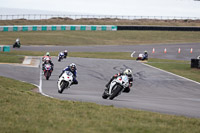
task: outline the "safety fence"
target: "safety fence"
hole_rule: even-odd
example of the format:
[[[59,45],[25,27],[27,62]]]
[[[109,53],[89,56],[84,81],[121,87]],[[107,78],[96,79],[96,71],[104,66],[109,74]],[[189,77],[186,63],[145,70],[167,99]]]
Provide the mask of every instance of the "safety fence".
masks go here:
[[[74,20],[79,19],[123,19],[128,20],[145,19],[149,19],[166,20],[200,20],[200,17],[195,17],[177,16],[138,16],[116,15],[76,15],[58,14],[15,14],[13,15],[0,15],[0,20],[14,20],[18,19],[35,20],[53,19],[70,19]]]
[[[74,31],[78,31],[76,30],[85,31],[115,31],[117,30],[117,26],[111,25],[26,25],[28,26],[25,25],[21,26],[0,26],[0,31],[5,31],[3,32],[12,31],[67,31],[65,30]]]

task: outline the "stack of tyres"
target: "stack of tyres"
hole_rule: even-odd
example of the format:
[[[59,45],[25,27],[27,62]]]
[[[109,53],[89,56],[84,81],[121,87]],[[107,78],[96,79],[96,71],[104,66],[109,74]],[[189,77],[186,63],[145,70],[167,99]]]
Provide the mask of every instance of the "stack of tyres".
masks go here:
[[[200,68],[200,59],[191,59],[191,68]]]
[[[10,46],[3,46],[3,52],[10,52]]]

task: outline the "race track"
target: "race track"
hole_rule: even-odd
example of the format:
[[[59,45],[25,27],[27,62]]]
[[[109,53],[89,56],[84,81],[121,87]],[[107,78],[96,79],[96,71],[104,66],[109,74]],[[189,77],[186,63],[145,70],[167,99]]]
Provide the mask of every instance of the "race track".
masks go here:
[[[200,84],[195,83],[179,77],[170,74],[156,69],[137,62],[136,61],[124,60],[98,59],[76,58],[69,58],[58,63],[57,62],[56,58],[53,58],[53,62],[55,62],[55,70],[52,76],[49,81],[45,80],[44,75],[42,78],[42,87],[43,93],[56,98],[67,100],[71,100],[88,102],[92,102],[105,105],[113,105],[117,107],[122,107],[145,110],[170,114],[182,115],[194,117],[200,117]],[[130,93],[123,93],[119,96],[112,100],[106,100],[101,97],[104,90],[106,84],[113,74],[120,72],[127,68],[133,69],[133,75],[134,81],[132,89]],[[77,65],[78,73],[78,77],[79,85],[73,85],[70,89],[66,90],[61,94],[58,93],[57,84],[58,77],[64,67],[73,62]]]
[[[170,114],[181,115],[192,117],[200,117],[200,84],[188,80],[162,71],[132,60],[123,60],[103,59],[81,58],[76,58],[70,57],[59,63],[56,58],[52,59],[55,65],[52,75],[49,80],[45,80],[44,76],[40,77],[41,73],[40,72],[40,68],[34,68],[16,65],[0,64],[1,72],[0,70],[0,75],[24,81],[38,85],[41,85],[43,93],[52,97],[65,100],[73,100],[78,101],[91,102],[104,105],[113,105],[117,107],[122,107],[164,113]],[[133,69],[133,75],[134,81],[132,89],[130,93],[123,93],[119,96],[112,100],[106,100],[101,97],[105,87],[105,85],[111,77],[113,75],[118,72],[120,72],[127,68]],[[78,73],[78,78],[79,84],[71,86],[71,88],[67,90],[64,90],[63,94],[58,94],[57,83],[58,77],[64,67],[68,65],[73,62],[77,65]],[[163,55],[163,50],[157,53],[159,57],[187,60],[192,57],[185,56],[190,53],[188,53],[191,46],[190,44],[188,45],[183,45],[187,50],[182,51],[181,55],[177,55],[177,51],[171,52],[171,54]],[[103,52],[108,51],[108,47],[111,47],[112,52],[123,50],[126,52],[132,51],[132,49],[127,50],[126,46],[106,46],[104,48],[100,46],[89,46],[88,49],[92,48],[97,51],[101,47]],[[142,51],[146,49],[152,49],[153,46],[148,45],[148,46],[143,45],[139,46],[135,46],[134,49],[137,47]],[[70,47],[70,51],[81,51],[80,47],[76,48],[74,45],[74,47]],[[196,50],[200,50],[199,44],[196,44]],[[39,48],[36,46],[32,46],[33,50],[37,50]],[[22,47],[22,49],[16,49],[19,50],[29,49],[29,47]],[[194,52],[192,56],[196,56],[199,51]],[[158,47],[162,50],[165,46],[162,45]],[[86,50],[88,48],[85,46],[82,51]],[[176,44],[176,48],[178,48],[180,44]],[[50,50],[48,46],[45,50]],[[55,47],[55,51],[57,48],[59,49],[60,47]],[[174,48],[170,45],[170,49]],[[42,79],[40,82],[41,77]]]

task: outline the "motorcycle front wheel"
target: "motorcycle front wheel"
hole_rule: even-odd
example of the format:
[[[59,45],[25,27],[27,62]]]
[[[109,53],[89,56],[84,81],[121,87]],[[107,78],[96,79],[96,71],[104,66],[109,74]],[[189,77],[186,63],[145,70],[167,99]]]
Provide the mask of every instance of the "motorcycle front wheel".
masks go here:
[[[111,100],[112,100],[117,96],[118,96],[122,89],[123,89],[120,85],[116,85],[114,89],[113,88],[112,93],[110,97],[108,98]]]
[[[57,91],[60,93],[62,93],[67,86],[68,88],[69,82],[63,81],[61,81],[60,84],[60,88],[62,89]]]
[[[48,72],[47,70],[45,73],[46,80],[49,80],[50,74],[49,70]]]

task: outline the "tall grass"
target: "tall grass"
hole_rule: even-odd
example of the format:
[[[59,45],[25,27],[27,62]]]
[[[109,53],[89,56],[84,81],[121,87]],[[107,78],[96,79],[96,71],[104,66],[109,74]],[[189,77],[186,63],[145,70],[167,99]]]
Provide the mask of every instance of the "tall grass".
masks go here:
[[[122,108],[116,108],[112,106],[105,106],[99,105],[92,103],[88,103],[68,101],[64,101],[45,97],[37,93],[30,91],[31,89],[35,88],[35,86],[6,78],[0,77],[0,106],[1,104],[0,113],[0,132],[22,132],[53,133],[57,132],[62,133],[62,132],[79,133],[81,132],[86,133],[98,133],[109,132],[122,133],[120,132],[131,133],[135,132],[142,133],[199,133],[200,129],[200,119],[193,118],[189,118],[181,116],[167,115],[161,114]]]

